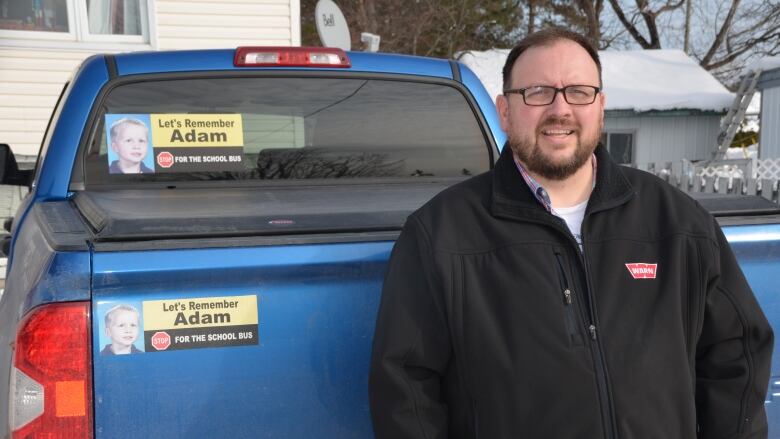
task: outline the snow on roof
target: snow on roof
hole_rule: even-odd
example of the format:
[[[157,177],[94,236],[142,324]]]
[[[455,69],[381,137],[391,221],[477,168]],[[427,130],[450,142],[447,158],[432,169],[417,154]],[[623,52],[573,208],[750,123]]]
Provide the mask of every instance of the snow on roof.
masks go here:
[[[603,72],[604,90],[606,97],[606,110],[630,110],[639,111],[687,109],[722,112],[727,110],[732,104],[734,97],[722,84],[683,52],[679,50],[637,50],[633,51],[599,51]],[[482,81],[489,93],[494,97],[501,93],[502,85],[501,71],[509,49],[493,49],[486,51],[472,51],[464,53],[460,60],[470,68]]]
[[[780,68],[780,56],[775,56],[773,57],[765,57],[758,60],[749,65],[748,68],[749,70],[754,71],[759,69],[765,71],[771,70],[775,69]]]

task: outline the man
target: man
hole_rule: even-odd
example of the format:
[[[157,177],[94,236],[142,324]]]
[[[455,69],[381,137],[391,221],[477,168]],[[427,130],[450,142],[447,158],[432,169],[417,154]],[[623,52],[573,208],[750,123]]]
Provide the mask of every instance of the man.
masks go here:
[[[717,223],[695,201],[650,174],[616,165],[598,142],[602,127],[605,97],[601,90],[601,70],[597,52],[584,37],[561,29],[547,29],[527,37],[510,52],[504,70],[504,94],[496,99],[500,120],[509,140],[493,170],[448,189],[410,216],[393,250],[377,322],[370,376],[370,400],[376,438],[628,438],[766,438],[767,426],[763,407],[773,340],[772,332],[756,302]]]

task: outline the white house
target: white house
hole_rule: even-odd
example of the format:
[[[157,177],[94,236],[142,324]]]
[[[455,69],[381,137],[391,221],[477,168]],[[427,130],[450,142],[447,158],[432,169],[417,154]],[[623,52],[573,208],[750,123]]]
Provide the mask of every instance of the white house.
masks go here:
[[[715,146],[721,118],[733,102],[734,95],[692,59],[679,50],[641,50],[637,51],[603,51],[599,53],[602,65],[606,105],[603,142],[620,163],[637,164],[678,161],[684,158],[691,160],[709,159]],[[477,74],[493,97],[500,94],[502,87],[501,71],[509,50],[491,50],[483,52],[467,52],[460,59]]]
[[[212,48],[251,45],[300,46],[300,0],[0,0],[0,143],[8,143],[21,161],[35,159],[51,112],[66,81],[81,61],[92,54],[148,50]]]

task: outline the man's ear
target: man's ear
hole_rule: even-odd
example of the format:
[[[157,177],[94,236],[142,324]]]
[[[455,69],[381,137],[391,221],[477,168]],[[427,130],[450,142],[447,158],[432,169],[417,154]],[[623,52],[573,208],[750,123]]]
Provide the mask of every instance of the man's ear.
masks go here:
[[[508,100],[506,96],[502,94],[496,96],[496,106],[499,118],[501,128],[504,132],[508,132],[509,122],[509,107]]]

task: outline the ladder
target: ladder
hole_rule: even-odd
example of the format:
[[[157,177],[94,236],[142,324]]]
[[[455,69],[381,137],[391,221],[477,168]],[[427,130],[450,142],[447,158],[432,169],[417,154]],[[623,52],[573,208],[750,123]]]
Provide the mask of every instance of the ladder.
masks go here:
[[[721,121],[720,132],[717,138],[717,146],[713,153],[713,159],[715,160],[724,158],[727,150],[733,141],[736,133],[740,126],[744,118],[747,109],[755,92],[756,87],[762,72],[761,68],[746,73],[742,78],[731,107]]]

